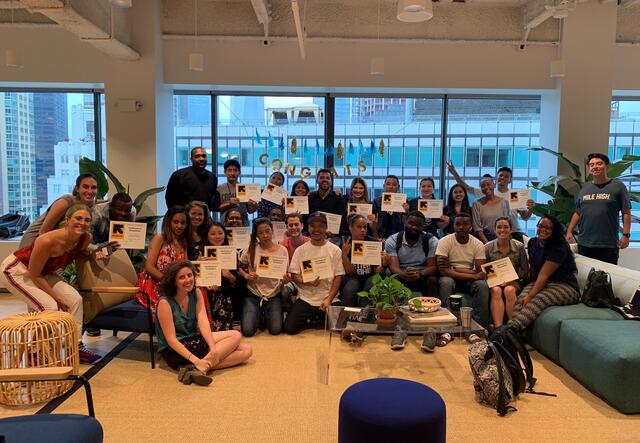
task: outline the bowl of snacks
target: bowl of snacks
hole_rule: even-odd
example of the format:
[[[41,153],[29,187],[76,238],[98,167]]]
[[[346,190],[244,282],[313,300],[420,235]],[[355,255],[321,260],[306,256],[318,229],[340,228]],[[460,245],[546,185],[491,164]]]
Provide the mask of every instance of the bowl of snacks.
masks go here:
[[[408,303],[409,307],[412,311],[425,313],[437,311],[441,305],[441,300],[437,298],[433,297],[416,297],[409,300]]]

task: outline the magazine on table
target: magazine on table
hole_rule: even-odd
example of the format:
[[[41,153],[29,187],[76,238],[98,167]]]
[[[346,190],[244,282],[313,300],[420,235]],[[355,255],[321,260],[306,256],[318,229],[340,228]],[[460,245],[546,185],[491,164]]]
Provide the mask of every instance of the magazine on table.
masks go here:
[[[618,311],[621,315],[627,319],[634,320],[640,320],[640,285],[636,290],[629,303],[623,306],[613,306],[612,309]]]

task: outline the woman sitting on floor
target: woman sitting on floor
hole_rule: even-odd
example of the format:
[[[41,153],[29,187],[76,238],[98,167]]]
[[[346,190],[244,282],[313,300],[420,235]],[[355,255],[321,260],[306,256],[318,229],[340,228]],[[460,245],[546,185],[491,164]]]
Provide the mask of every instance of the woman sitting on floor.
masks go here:
[[[502,326],[505,313],[506,312],[508,320],[512,318],[517,294],[522,290],[522,283],[526,279],[528,272],[528,261],[524,245],[520,242],[511,238],[512,229],[511,220],[507,217],[500,217],[496,220],[494,229],[496,238],[485,245],[485,251],[487,262],[491,262],[497,260],[507,257],[509,258],[518,276],[517,280],[506,282],[491,288],[490,306],[493,324],[496,327]]]
[[[196,288],[193,263],[186,260],[180,260],[167,267],[160,283],[162,294],[157,309],[156,333],[158,340],[158,350],[170,367],[174,369],[180,369],[178,377],[181,382],[188,384],[192,382],[202,385],[208,385],[213,380],[207,374],[212,370],[226,368],[240,364],[248,360],[253,352],[249,345],[240,342],[241,336],[238,331],[211,332],[204,308],[203,290]]]
[[[54,311],[61,310],[67,312],[73,316],[77,325],[78,337],[82,338],[83,312],[83,301],[77,290],[66,282],[58,275],[58,271],[64,268],[82,254],[89,254],[87,248],[91,241],[91,235],[87,232],[91,221],[90,209],[84,205],[74,205],[66,211],[64,227],[40,235],[33,244],[21,248],[8,256],[0,266],[0,276],[6,288],[13,294],[22,297],[31,311]],[[80,340],[79,351],[80,362],[92,364],[101,358],[84,347]]]
[[[283,316],[281,290],[283,283],[288,283],[289,277],[287,272],[278,279],[258,276],[257,270],[261,256],[282,257],[288,265],[289,256],[286,248],[274,242],[272,224],[267,218],[259,218],[254,221],[251,236],[250,246],[242,252],[240,259],[239,275],[247,281],[248,291],[244,298],[242,313],[241,327],[243,336],[253,336],[259,327],[261,314],[264,313],[266,326],[270,334],[277,335],[281,333],[283,325]]]
[[[187,219],[187,214],[183,206],[172,206],[164,216],[162,224],[162,232],[154,236],[150,243],[144,269],[140,274],[137,283],[140,292],[136,294],[136,300],[146,308],[147,303],[146,298],[143,294],[147,294],[154,310],[160,296],[158,289],[159,283],[169,265],[179,260],[187,259],[187,250],[189,234]]]
[[[543,310],[550,306],[575,304],[579,302],[580,298],[579,288],[576,277],[577,269],[574,257],[564,236],[562,227],[556,218],[546,214],[539,221],[537,227],[537,236],[529,240],[528,244],[529,260],[529,283],[522,291],[516,303],[512,319],[508,323],[509,327],[518,330],[523,330],[537,319]]]

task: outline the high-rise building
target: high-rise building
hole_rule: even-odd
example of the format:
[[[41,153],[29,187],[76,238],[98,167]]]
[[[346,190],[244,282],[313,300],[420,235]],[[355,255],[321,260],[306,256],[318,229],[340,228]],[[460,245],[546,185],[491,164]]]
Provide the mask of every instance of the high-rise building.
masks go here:
[[[40,178],[36,182],[37,207],[45,205],[48,201],[46,178],[54,175],[54,147],[56,143],[65,141],[68,132],[67,93],[34,93],[34,116],[36,177]]]
[[[230,96],[230,125],[246,125],[261,126],[265,124],[265,116],[264,97],[260,96]]]
[[[174,95],[174,115],[176,119],[176,126],[205,126],[210,124],[211,106],[211,99],[209,95]]]
[[[32,221],[35,217],[37,205],[36,194],[35,148],[34,135],[34,106],[32,93],[6,92],[0,94],[0,111],[0,140],[0,169],[3,173],[0,182],[0,209],[3,214],[9,212],[18,212],[28,215]]]

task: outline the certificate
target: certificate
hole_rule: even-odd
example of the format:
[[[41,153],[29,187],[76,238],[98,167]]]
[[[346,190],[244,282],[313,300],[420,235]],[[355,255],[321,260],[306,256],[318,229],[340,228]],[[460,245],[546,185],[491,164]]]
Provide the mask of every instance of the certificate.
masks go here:
[[[505,257],[498,260],[481,265],[482,270],[487,276],[487,283],[490,288],[498,285],[516,280],[520,279],[519,278],[509,258]]]
[[[205,246],[204,251],[204,256],[207,260],[219,263],[221,269],[232,270],[237,269],[237,252],[234,246]]]
[[[342,216],[336,214],[320,211],[319,212],[325,215],[327,219],[327,231],[328,231],[335,235],[338,235],[340,231],[341,221]]]
[[[404,213],[405,209],[403,208],[403,204],[406,203],[407,195],[399,193],[390,193],[384,192],[382,195],[382,199],[381,210],[389,212],[400,212]]]
[[[145,223],[110,221],[109,238],[109,242],[115,241],[119,243],[121,249],[144,249],[145,245],[146,231],[147,224]]]
[[[282,279],[287,272],[288,264],[288,256],[281,256],[259,255],[256,273],[261,277],[276,279]]]
[[[261,199],[260,189],[260,185],[255,183],[249,184],[236,184],[236,196],[240,202],[247,202],[250,200],[257,202]]]
[[[357,214],[361,214],[365,216],[372,214],[372,204],[364,204],[348,203],[347,208],[347,217]]]
[[[250,227],[238,227],[236,228],[230,228],[226,229],[227,236],[229,245],[235,247],[235,249],[244,249],[249,246],[250,240]]]
[[[521,210],[527,210],[527,200],[531,199],[530,193],[530,189],[521,189],[517,190],[510,190],[507,195],[507,201],[508,199],[510,209]]]
[[[314,281],[318,276],[320,279],[333,278],[332,266],[328,257],[320,257],[301,261],[301,273],[303,282]]]
[[[285,237],[287,229],[286,224],[283,222],[275,221],[277,222],[272,222],[273,230],[273,241],[277,243],[281,242]]]
[[[292,213],[297,212],[301,214],[309,214],[308,197],[306,196],[290,196],[285,198],[285,212],[288,214]]]
[[[381,261],[382,243],[378,241],[368,241],[352,240],[351,251],[351,263],[354,264],[370,265],[381,266]]]
[[[193,263],[195,270],[196,285],[202,287],[217,286],[221,286],[221,268],[218,262],[210,261],[194,261]]]
[[[443,213],[443,200],[419,199],[418,202],[418,210],[424,214],[426,218],[440,218]]]
[[[268,183],[261,195],[262,200],[266,200],[278,205],[282,205],[283,200],[287,195],[287,191],[281,187],[270,183]]]

